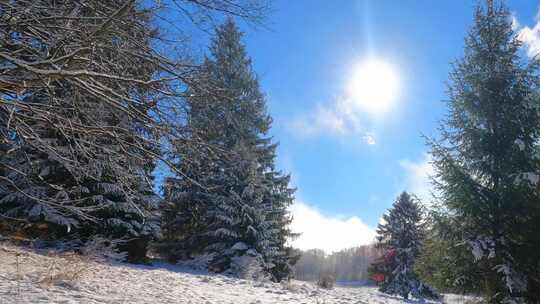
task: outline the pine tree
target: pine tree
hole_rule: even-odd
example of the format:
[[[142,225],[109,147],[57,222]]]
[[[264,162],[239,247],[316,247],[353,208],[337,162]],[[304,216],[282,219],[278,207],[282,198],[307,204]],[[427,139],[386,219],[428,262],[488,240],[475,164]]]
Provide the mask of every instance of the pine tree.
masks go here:
[[[182,141],[175,144],[173,155],[192,155],[187,159],[177,159],[178,169],[186,175],[169,179],[165,187],[167,206],[164,211],[165,251],[174,258],[187,258],[203,254],[212,254],[209,267],[215,271],[226,271],[242,256],[251,256],[262,270],[271,274],[277,280],[289,275],[292,249],[286,247],[286,241],[292,234],[287,227],[291,220],[287,208],[292,202],[294,190],[288,187],[289,177],[277,172],[274,167],[276,145],[266,136],[272,121],[266,110],[266,102],[253,71],[250,60],[241,41],[241,34],[231,19],[218,28],[210,49],[211,57],[206,59],[203,71],[199,77],[206,79],[209,87],[190,87],[188,126],[191,136],[205,143],[196,149]]]
[[[450,112],[442,127],[442,137],[440,141],[432,143],[432,151],[443,204],[455,224],[454,233],[462,243],[466,243],[485,279],[483,290],[491,303],[529,300],[532,304],[539,298],[540,266],[539,235],[536,230],[540,221],[540,201],[538,179],[540,160],[537,156],[540,126],[538,84],[538,61],[534,59],[528,62],[519,55],[521,43],[512,28],[510,11],[505,7],[488,0],[486,6],[477,7],[472,28],[465,40],[465,53],[463,59],[456,63],[450,77],[448,108]]]
[[[159,229],[156,211],[159,199],[152,191],[150,183],[152,166],[142,156],[134,157],[121,153],[121,149],[109,141],[80,134],[79,136],[91,143],[83,152],[73,149],[68,138],[51,126],[38,121],[34,121],[36,129],[40,130],[40,141],[45,141],[53,149],[46,149],[31,140],[13,144],[13,150],[0,159],[6,179],[0,180],[0,209],[5,216],[16,220],[14,229],[31,237],[38,237],[48,240],[79,240],[81,244],[98,235],[114,239],[130,239],[120,247],[128,252],[129,261],[140,261],[145,259],[147,242],[158,235]],[[74,122],[80,119],[95,119],[101,121],[100,124],[130,129],[129,121],[117,118],[123,116],[112,109],[100,109],[99,103],[92,106],[91,97],[86,96],[88,107],[71,116]],[[26,102],[47,103],[39,93],[33,93]],[[76,157],[80,160],[77,167],[72,166],[68,160]],[[99,152],[104,148],[115,152],[111,155],[104,155]],[[120,182],[129,185],[129,188],[119,186]],[[100,149],[93,149],[92,145],[99,145]]]
[[[261,141],[257,152],[263,157],[259,161],[260,167],[259,171],[262,176],[262,181],[264,185],[263,192],[263,200],[262,204],[265,212],[265,220],[268,226],[267,230],[269,242],[266,249],[262,252],[266,260],[272,262],[271,272],[272,276],[278,281],[289,276],[293,271],[292,267],[300,257],[299,253],[293,248],[287,245],[288,241],[298,236],[288,228],[293,219],[289,213],[288,208],[293,202],[295,189],[289,187],[290,179],[290,175],[284,175],[276,170],[274,166],[277,145],[272,143],[267,139]]]
[[[465,244],[456,235],[452,233],[454,227],[460,224],[453,222],[446,214],[435,209],[430,211],[429,218],[429,226],[426,238],[421,249],[421,253],[415,263],[415,271],[422,281],[442,292],[462,294],[480,294],[482,283],[484,279],[475,262],[472,254]]]
[[[421,207],[415,198],[406,192],[402,192],[389,211],[383,215],[384,223],[379,224],[377,231],[378,247],[384,250],[383,257],[374,263],[371,272],[382,274],[379,286],[379,290],[384,293],[400,295],[406,299],[411,295],[417,298],[438,298],[437,294],[428,286],[419,281],[418,277],[414,271],[415,260],[419,255],[425,233]]]
[[[145,258],[147,242],[158,234],[157,207],[158,198],[151,190],[153,163],[143,151],[158,151],[151,143],[152,131],[127,113],[126,108],[132,109],[140,115],[147,113],[149,93],[145,87],[132,84],[126,89],[125,84],[115,80],[96,82],[96,78],[88,77],[94,86],[89,89],[84,83],[65,77],[52,77],[44,88],[36,85],[24,90],[24,94],[12,93],[8,99],[18,102],[21,106],[7,104],[6,108],[11,113],[10,130],[2,140],[8,142],[10,149],[0,155],[0,212],[15,231],[46,240],[66,240],[79,246],[95,236],[126,240],[121,247],[126,250],[131,261],[139,261]],[[81,41],[78,35],[64,35],[64,26],[51,26],[54,30],[38,37],[31,36],[35,32],[24,27],[9,27],[11,37],[22,37],[19,42],[10,44],[11,48],[19,47],[19,54],[32,50],[25,60],[40,62],[52,54],[69,58],[70,48],[92,49],[85,53],[85,69],[112,74],[117,72],[126,77],[151,78],[157,67],[136,56],[125,57],[123,51],[148,46],[152,36],[147,15],[125,2],[102,2],[89,4],[82,9],[80,3],[67,1],[48,9],[22,2],[15,3],[9,9],[31,16],[37,11],[44,16],[70,14],[70,18],[44,19],[68,23],[83,29],[94,26],[84,22],[121,12],[127,13],[108,23],[115,30],[95,31],[92,39]],[[106,90],[112,92],[116,106],[112,106],[98,91],[106,85]],[[19,71],[10,76],[31,79],[27,71]],[[76,70],[81,63],[74,58],[68,67]],[[49,37],[60,37],[68,39],[57,45],[58,41]],[[99,47],[88,48],[86,44],[95,42]],[[137,36],[136,44],[130,39]],[[51,3],[42,3],[45,8]]]

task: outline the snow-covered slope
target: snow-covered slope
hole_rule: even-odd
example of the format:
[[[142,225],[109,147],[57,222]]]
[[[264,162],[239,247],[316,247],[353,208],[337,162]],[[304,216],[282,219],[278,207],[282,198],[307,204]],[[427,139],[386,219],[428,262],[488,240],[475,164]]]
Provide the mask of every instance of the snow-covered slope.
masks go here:
[[[153,266],[142,266],[123,264],[106,264],[83,260],[76,255],[63,257],[42,255],[16,247],[0,244],[0,304],[25,303],[179,303],[206,304],[259,304],[274,303],[301,304],[394,303],[405,303],[402,299],[381,294],[371,287],[358,287],[352,288],[338,287],[332,290],[320,290],[310,283],[295,281],[289,284],[279,284],[248,281],[219,275],[211,275],[168,264],[157,264]],[[465,303],[467,299],[460,296],[446,297],[448,303]],[[420,301],[408,301],[408,303],[416,303]]]

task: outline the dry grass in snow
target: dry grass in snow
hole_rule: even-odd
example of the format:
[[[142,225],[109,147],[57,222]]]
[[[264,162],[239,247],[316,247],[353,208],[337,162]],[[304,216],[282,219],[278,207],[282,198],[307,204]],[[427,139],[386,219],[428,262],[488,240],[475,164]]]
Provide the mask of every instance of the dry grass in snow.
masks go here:
[[[267,282],[256,282],[218,275],[211,275],[181,267],[162,263],[151,266],[132,265],[120,263],[99,263],[77,255],[40,254],[18,247],[0,244],[0,259],[2,263],[0,270],[0,304],[29,303],[137,303],[247,304],[266,304],[275,303],[298,304],[339,304],[386,303],[391,304],[404,303],[403,299],[382,294],[372,287],[361,287],[351,288],[337,287],[331,290],[320,289],[310,283],[295,281],[285,284],[279,284]],[[466,303],[470,298],[459,296],[446,296],[445,303]],[[419,301],[411,300],[406,303],[424,303]]]

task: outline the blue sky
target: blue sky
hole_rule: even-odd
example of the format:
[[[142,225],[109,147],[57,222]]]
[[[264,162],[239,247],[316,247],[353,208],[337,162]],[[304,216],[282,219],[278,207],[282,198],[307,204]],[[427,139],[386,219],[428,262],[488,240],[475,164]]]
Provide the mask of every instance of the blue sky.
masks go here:
[[[430,1],[426,0],[404,1],[329,1],[325,0],[293,1],[279,0],[274,2],[274,11],[268,19],[269,30],[244,26],[245,35],[244,40],[263,88],[268,96],[269,109],[274,119],[272,134],[280,144],[278,152],[278,166],[291,174],[297,190],[297,206],[292,208],[298,223],[295,227],[305,234],[297,243],[300,248],[317,247],[332,250],[368,242],[381,216],[402,190],[413,191],[426,199],[429,192],[426,177],[430,171],[427,155],[428,149],[421,135],[433,136],[437,134],[437,121],[444,117],[446,82],[451,63],[462,55],[463,40],[472,22],[475,1]],[[400,89],[392,108],[381,115],[373,115],[356,108],[352,121],[347,122],[348,114],[340,113],[339,104],[346,94],[346,86],[356,66],[369,58],[376,58],[393,66],[399,79]],[[539,30],[535,26],[540,2],[520,0],[507,3],[519,24],[517,31],[528,31],[526,47],[538,47]],[[345,126],[337,131],[328,121],[333,119],[345,120]]]
[[[464,37],[471,25],[476,1],[466,0],[439,1],[425,0],[394,1],[390,0],[273,0],[273,10],[262,28],[240,23],[247,49],[268,100],[268,108],[274,120],[271,134],[280,144],[278,151],[278,167],[292,176],[294,186],[298,188],[295,203],[291,209],[294,216],[293,229],[303,235],[292,244],[302,249],[317,248],[332,251],[368,243],[373,240],[374,230],[382,215],[402,190],[411,191],[427,202],[429,198],[429,175],[432,169],[429,163],[428,149],[422,136],[436,136],[438,123],[445,113],[446,83],[452,62],[462,57]],[[351,81],[365,62],[382,62],[394,72],[399,88],[386,110],[374,114],[369,107],[360,107],[351,94]],[[540,0],[508,0],[507,4],[513,13],[515,28],[524,43],[523,58],[540,52]],[[195,30],[192,41],[203,53],[210,37],[208,33]],[[390,91],[389,81],[378,81],[376,93]],[[369,106],[377,105],[377,101],[366,101]]]

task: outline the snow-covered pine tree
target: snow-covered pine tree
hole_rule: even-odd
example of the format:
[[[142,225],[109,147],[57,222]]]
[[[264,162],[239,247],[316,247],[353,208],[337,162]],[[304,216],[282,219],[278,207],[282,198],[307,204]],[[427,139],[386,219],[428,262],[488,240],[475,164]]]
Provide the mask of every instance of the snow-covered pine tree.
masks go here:
[[[213,262],[217,269],[227,269],[234,258],[245,263],[251,264],[255,268],[260,267],[259,272],[265,272],[269,266],[264,254],[271,249],[270,223],[266,221],[266,214],[263,205],[264,185],[261,180],[261,176],[258,171],[258,164],[254,155],[247,146],[238,146],[235,150],[235,155],[231,155],[231,160],[227,178],[222,186],[225,191],[221,193],[226,197],[225,204],[218,205],[215,211],[207,214],[211,223],[208,235],[213,238],[212,243],[208,248],[217,253],[216,258]],[[239,264],[236,268],[243,268]],[[242,254],[249,257],[241,257]]]
[[[540,99],[539,94],[538,59],[529,60],[520,56],[521,43],[512,27],[511,12],[504,6],[488,0],[485,5],[477,7],[472,28],[465,40],[465,56],[455,64],[450,76],[448,108],[450,113],[442,125],[442,139],[432,143],[432,151],[442,202],[455,223],[454,233],[473,254],[485,280],[483,290],[490,303],[516,302],[527,301],[534,304],[540,297],[540,239],[537,229],[540,222],[540,195],[538,182],[540,169],[539,147],[540,121],[539,111]]]
[[[130,261],[140,261],[145,258],[147,241],[156,236],[159,231],[157,215],[157,205],[159,198],[152,192],[150,173],[152,169],[151,163],[142,156],[123,154],[122,149],[109,141],[80,134],[79,138],[88,142],[83,151],[72,148],[68,138],[51,126],[36,119],[34,128],[40,130],[39,141],[47,143],[48,149],[30,139],[22,140],[14,138],[11,151],[0,159],[6,179],[0,180],[0,209],[5,216],[14,220],[15,229],[31,237],[38,237],[48,240],[80,240],[82,244],[96,235],[117,239],[131,240],[121,246],[126,250]],[[87,107],[71,117],[73,124],[82,119],[94,119],[100,121],[100,125],[115,126],[126,130],[132,127],[125,118],[118,120],[122,115],[112,109],[102,108],[97,104],[92,105],[91,97],[86,96]],[[34,92],[25,102],[39,103],[41,97],[39,93]],[[79,161],[76,168],[69,160],[76,157]],[[105,155],[101,153],[103,148],[115,153]],[[77,96],[77,90],[69,91]],[[65,98],[69,103],[69,96]]]
[[[201,152],[188,163],[183,161],[180,167],[187,176],[181,177],[169,178],[165,186],[165,196],[167,204],[163,213],[163,222],[164,242],[161,246],[163,250],[172,260],[192,258],[201,255],[209,255],[209,269],[216,272],[230,271],[232,261],[248,256],[258,264],[261,272],[265,271],[266,263],[262,254],[268,250],[270,226],[265,217],[266,213],[262,205],[264,191],[256,160],[248,149],[240,144],[231,149],[233,153],[219,158],[211,158]],[[198,157],[202,158],[199,163]]]
[[[114,239],[125,240],[119,244],[119,250],[128,252],[127,258],[131,262],[145,262],[149,243],[160,235],[159,218],[159,205],[162,199],[153,192],[153,172],[155,165],[150,156],[140,150],[123,147],[116,142],[101,138],[95,138],[88,140],[99,146],[115,152],[111,155],[100,155],[99,151],[93,151],[93,161],[89,161],[87,169],[92,172],[79,182],[88,189],[88,193],[83,196],[85,202],[94,209],[90,214],[100,221],[87,233],[87,237],[95,234]],[[132,138],[137,136],[148,137],[154,136],[149,130],[139,125],[124,114],[113,109],[96,104],[100,109],[93,108],[84,118],[97,117],[102,121],[96,123],[97,125],[112,126],[126,130],[123,140],[126,143],[137,141]],[[157,146],[147,142],[143,149],[151,153],[159,153]],[[144,113],[144,109],[140,109],[140,113]]]
[[[270,272],[275,280],[279,281],[284,278],[288,277],[293,271],[292,267],[300,257],[299,253],[287,244],[290,239],[294,238],[298,235],[290,230],[289,226],[292,221],[288,208],[293,202],[295,189],[289,187],[290,176],[283,174],[275,169],[275,161],[277,144],[273,144],[270,139],[263,139],[259,141],[257,149],[258,153],[261,157],[258,160],[259,164],[259,174],[262,175],[262,181],[264,184],[263,202],[262,202],[265,214],[265,220],[268,224],[269,243],[267,248],[263,253],[265,260],[271,263],[271,268]]]
[[[157,249],[172,262],[187,259],[204,254],[204,250],[208,245],[208,239],[204,234],[208,230],[206,216],[207,210],[217,203],[211,200],[225,201],[215,194],[215,190],[213,195],[209,195],[209,189],[214,190],[216,186],[215,180],[221,181],[224,171],[218,165],[219,158],[215,156],[211,149],[200,141],[188,143],[182,140],[178,140],[173,143],[171,152],[169,156],[171,162],[176,164],[179,171],[184,174],[173,177],[168,177],[165,181],[163,187],[164,200],[162,207],[161,227],[163,238],[157,245]],[[191,137],[198,137],[192,133]]]
[[[26,79],[31,85],[24,89],[2,91],[3,96],[14,103],[4,103],[3,107],[10,115],[9,134],[1,139],[8,142],[10,150],[0,156],[0,212],[13,229],[30,236],[51,240],[64,239],[83,243],[96,235],[129,240],[123,246],[132,261],[144,259],[147,241],[159,231],[155,214],[157,198],[152,192],[150,173],[154,164],[143,151],[156,151],[151,142],[152,132],[128,113],[133,110],[139,115],[144,115],[149,104],[147,87],[124,83],[104,77],[81,80],[73,79],[58,72],[59,76],[50,79],[43,88],[37,84],[31,73],[25,70],[8,69],[9,76],[18,79]],[[106,75],[118,73],[125,77],[150,79],[157,68],[144,58],[123,53],[132,50],[147,50],[153,33],[147,15],[134,7],[132,2],[101,1],[83,6],[76,1],[57,4],[19,1],[5,8],[21,18],[43,18],[44,23],[63,22],[81,31],[92,30],[92,39],[85,41],[81,35],[65,35],[67,26],[43,26],[52,30],[45,35],[36,35],[31,23],[6,28],[11,32],[6,37],[12,37],[9,50],[18,49],[15,54],[26,54],[23,60],[31,62],[54,62],[47,57],[53,55],[72,59],[68,67],[72,69],[83,68]],[[91,21],[106,18],[115,14],[118,18],[109,22],[107,31],[95,31],[96,25]],[[71,58],[69,54],[79,48],[86,51],[82,63],[78,57]],[[112,92],[113,97],[101,95],[98,90]],[[4,66],[18,66],[8,63],[11,59],[2,62]],[[69,15],[69,18],[48,18],[54,16]]]
[[[409,295],[418,298],[437,298],[438,296],[434,290],[420,281],[414,270],[414,264],[416,259],[419,255],[423,240],[425,236],[425,230],[422,215],[422,209],[417,199],[406,192],[402,192],[391,208],[383,216],[383,223],[378,225],[377,233],[378,247],[383,249],[383,257],[375,262],[371,271],[381,275],[379,282],[379,291],[390,294],[396,294],[408,299]]]
[[[173,248],[171,254],[177,258],[186,258],[205,253],[214,255],[209,267],[216,271],[226,271],[240,256],[250,256],[261,262],[259,266],[279,280],[290,271],[290,250],[286,248],[285,241],[291,234],[287,227],[290,221],[287,208],[292,201],[293,190],[288,187],[289,177],[277,172],[274,167],[276,145],[266,136],[271,124],[271,118],[267,115],[265,98],[260,89],[241,39],[242,35],[231,19],[218,28],[210,49],[212,56],[205,61],[204,70],[200,77],[206,79],[209,87],[190,87],[188,126],[192,137],[206,143],[196,150],[182,142],[176,143],[173,153],[175,157],[182,155],[198,155],[187,160],[180,157],[176,160],[179,168],[185,175],[169,179],[166,186],[166,206],[164,214],[165,247]]]

